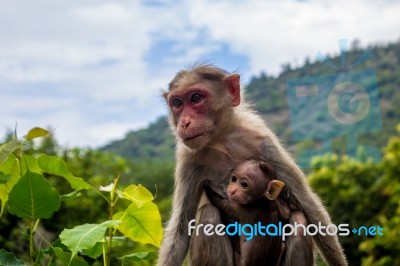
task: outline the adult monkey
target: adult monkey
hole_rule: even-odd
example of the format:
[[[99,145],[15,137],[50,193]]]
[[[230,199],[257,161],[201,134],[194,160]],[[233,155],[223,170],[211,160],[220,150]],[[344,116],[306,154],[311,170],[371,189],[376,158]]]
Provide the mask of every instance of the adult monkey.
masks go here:
[[[164,240],[160,249],[158,265],[169,266],[181,265],[191,244],[191,265],[233,265],[233,250],[228,236],[208,236],[192,237],[191,243],[188,234],[188,222],[196,216],[199,223],[208,224],[222,223],[218,209],[211,204],[204,192],[204,185],[208,186],[223,198],[227,184],[223,181],[237,165],[250,158],[266,161],[272,164],[276,171],[278,180],[284,181],[289,190],[289,203],[305,214],[308,224],[316,224],[320,222],[324,227],[332,223],[321,201],[311,190],[306,181],[304,174],[281,145],[275,135],[253,111],[241,100],[240,83],[240,76],[210,65],[197,65],[187,70],[179,71],[169,85],[169,89],[164,95],[170,110],[170,125],[177,138],[175,184],[172,215],[165,232]],[[336,236],[324,236],[317,234],[314,239],[329,265],[347,265],[346,259]],[[299,256],[297,243],[288,239],[285,261],[290,265],[291,258]]]

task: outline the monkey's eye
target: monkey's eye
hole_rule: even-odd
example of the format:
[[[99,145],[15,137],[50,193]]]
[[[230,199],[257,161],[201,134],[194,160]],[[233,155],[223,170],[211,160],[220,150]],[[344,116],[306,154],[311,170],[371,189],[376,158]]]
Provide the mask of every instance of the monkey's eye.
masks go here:
[[[194,93],[190,95],[190,98],[191,102],[197,103],[201,101],[203,99],[203,95],[199,93]]]
[[[236,176],[232,176],[231,178],[231,182],[234,183],[237,181],[237,177]]]
[[[240,183],[241,187],[247,189],[248,187],[248,183],[245,181],[241,181]]]
[[[171,102],[172,106],[177,107],[181,107],[179,106],[183,105],[183,100],[179,98],[174,98]]]

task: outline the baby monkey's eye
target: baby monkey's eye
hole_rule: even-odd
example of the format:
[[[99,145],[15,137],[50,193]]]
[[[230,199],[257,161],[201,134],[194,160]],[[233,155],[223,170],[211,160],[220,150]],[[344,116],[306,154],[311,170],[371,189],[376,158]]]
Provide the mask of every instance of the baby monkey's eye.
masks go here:
[[[237,181],[237,177],[236,176],[232,176],[231,178],[231,182],[234,183]]]
[[[247,189],[248,187],[248,183],[245,181],[241,181],[240,183],[241,187]]]

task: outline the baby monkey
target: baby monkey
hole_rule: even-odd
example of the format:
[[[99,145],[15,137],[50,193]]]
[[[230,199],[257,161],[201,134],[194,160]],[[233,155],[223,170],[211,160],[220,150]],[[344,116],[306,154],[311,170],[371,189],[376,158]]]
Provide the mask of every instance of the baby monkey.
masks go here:
[[[227,199],[216,195],[209,191],[208,193],[213,203],[223,211],[223,216],[228,221],[232,222],[232,219],[243,225],[248,224],[254,225],[260,223],[264,226],[271,224],[278,226],[279,221],[283,224],[296,222],[307,226],[306,220],[302,212],[296,210],[292,211],[282,199],[278,197],[285,185],[282,181],[276,180],[276,175],[273,167],[264,161],[248,160],[241,163],[232,173],[227,189]],[[293,265],[293,261],[289,262],[284,261],[286,249],[286,243],[282,240],[280,236],[271,236],[267,235],[256,235],[249,241],[246,240],[247,236],[241,235],[239,239],[233,240],[233,247],[235,251],[234,261],[236,266],[255,265]],[[303,232],[297,232],[298,236],[293,236],[293,241],[303,241],[305,246],[304,251],[309,254],[302,254],[303,261],[296,261],[294,265],[313,265],[313,259],[312,238],[303,235]]]

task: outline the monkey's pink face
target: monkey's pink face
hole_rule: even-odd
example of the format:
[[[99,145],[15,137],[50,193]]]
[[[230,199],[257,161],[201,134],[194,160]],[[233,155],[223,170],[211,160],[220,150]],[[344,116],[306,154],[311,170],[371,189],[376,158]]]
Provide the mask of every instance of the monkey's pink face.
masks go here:
[[[211,92],[204,87],[198,86],[193,86],[186,89],[175,92],[171,92],[167,99],[168,104],[172,114],[178,137],[180,138],[187,147],[195,149],[200,148],[206,144],[207,144],[211,137],[214,129],[214,123],[208,106],[211,96]]]

